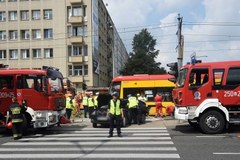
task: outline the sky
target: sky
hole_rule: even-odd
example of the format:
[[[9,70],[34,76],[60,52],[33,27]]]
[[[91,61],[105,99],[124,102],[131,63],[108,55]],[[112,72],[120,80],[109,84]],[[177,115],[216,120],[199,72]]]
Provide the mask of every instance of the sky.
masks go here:
[[[163,63],[160,66],[166,68],[166,63],[176,62],[178,57],[177,48],[177,38],[178,20],[177,20],[179,13],[182,18],[182,34],[184,38],[184,51],[183,64],[185,64],[191,60],[191,55],[196,54],[197,59],[201,59],[203,62],[237,60],[240,60],[240,5],[239,0],[161,0],[103,0],[116,28],[126,47],[128,52],[132,52],[132,44],[133,36],[138,33],[145,27],[157,41],[157,43],[154,49],[159,50],[159,54],[155,61]]]

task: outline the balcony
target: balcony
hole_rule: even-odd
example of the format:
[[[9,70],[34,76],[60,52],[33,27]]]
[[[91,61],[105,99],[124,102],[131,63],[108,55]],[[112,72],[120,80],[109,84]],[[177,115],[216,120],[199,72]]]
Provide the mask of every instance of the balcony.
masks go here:
[[[73,43],[83,43],[83,37],[81,36],[73,36],[71,37],[70,38],[70,42]]]
[[[82,23],[83,21],[83,16],[71,16],[69,19],[69,23]]]
[[[83,82],[83,76],[70,76],[68,77],[70,81],[74,83],[79,82],[77,83],[82,82]]]
[[[70,56],[69,58],[69,62],[72,63],[82,63],[83,61],[83,56],[79,55],[81,56]]]
[[[70,0],[68,1],[72,4],[77,4],[82,3],[82,0]]]

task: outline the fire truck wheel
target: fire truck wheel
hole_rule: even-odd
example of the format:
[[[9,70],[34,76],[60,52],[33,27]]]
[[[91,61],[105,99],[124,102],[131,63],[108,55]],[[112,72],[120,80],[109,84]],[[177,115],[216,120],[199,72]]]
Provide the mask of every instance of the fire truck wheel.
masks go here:
[[[200,117],[199,124],[199,125],[202,131],[207,134],[217,134],[223,132],[224,128],[225,130],[226,122],[223,115],[220,112],[216,111],[209,111],[205,113]]]

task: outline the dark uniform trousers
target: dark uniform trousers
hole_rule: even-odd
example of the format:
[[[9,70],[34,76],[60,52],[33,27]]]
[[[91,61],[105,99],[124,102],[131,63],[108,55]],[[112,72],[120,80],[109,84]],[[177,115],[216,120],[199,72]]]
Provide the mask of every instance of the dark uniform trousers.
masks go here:
[[[121,121],[121,115],[114,115],[110,113],[109,115],[110,125],[109,135],[113,136],[111,135],[113,135],[114,125],[116,124],[117,134],[120,135],[121,133],[121,129],[120,125]],[[116,123],[115,122],[116,120]]]
[[[137,106],[129,108],[129,122],[130,124],[135,123],[137,123],[138,109],[138,107]]]
[[[14,122],[13,124],[12,122],[12,126],[13,138],[15,139],[22,138],[23,128],[22,124],[23,126],[23,122]]]

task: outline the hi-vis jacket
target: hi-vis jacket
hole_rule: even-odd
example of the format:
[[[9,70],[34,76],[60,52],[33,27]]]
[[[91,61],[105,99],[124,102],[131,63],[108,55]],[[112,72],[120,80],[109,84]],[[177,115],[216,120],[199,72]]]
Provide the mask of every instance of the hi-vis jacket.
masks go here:
[[[75,99],[71,99],[69,96],[66,100],[66,108],[68,109],[72,109],[73,111],[75,104]]]
[[[131,108],[139,106],[138,105],[138,101],[136,97],[132,96],[128,98],[128,107]]]
[[[94,107],[94,99],[91,97],[89,97],[88,100],[88,107],[91,107],[89,108]]]
[[[84,106],[88,106],[88,97],[86,96],[84,96],[82,101],[83,105]]]
[[[120,102],[121,103],[119,99],[118,99],[114,102],[113,98],[111,101],[110,99],[110,107],[109,112],[113,115],[121,115],[121,107],[120,104],[121,106]]]
[[[24,107],[22,107],[19,103],[15,102],[10,106],[9,113],[10,114],[12,121],[12,123],[18,123],[23,122],[23,113],[26,111]]]

